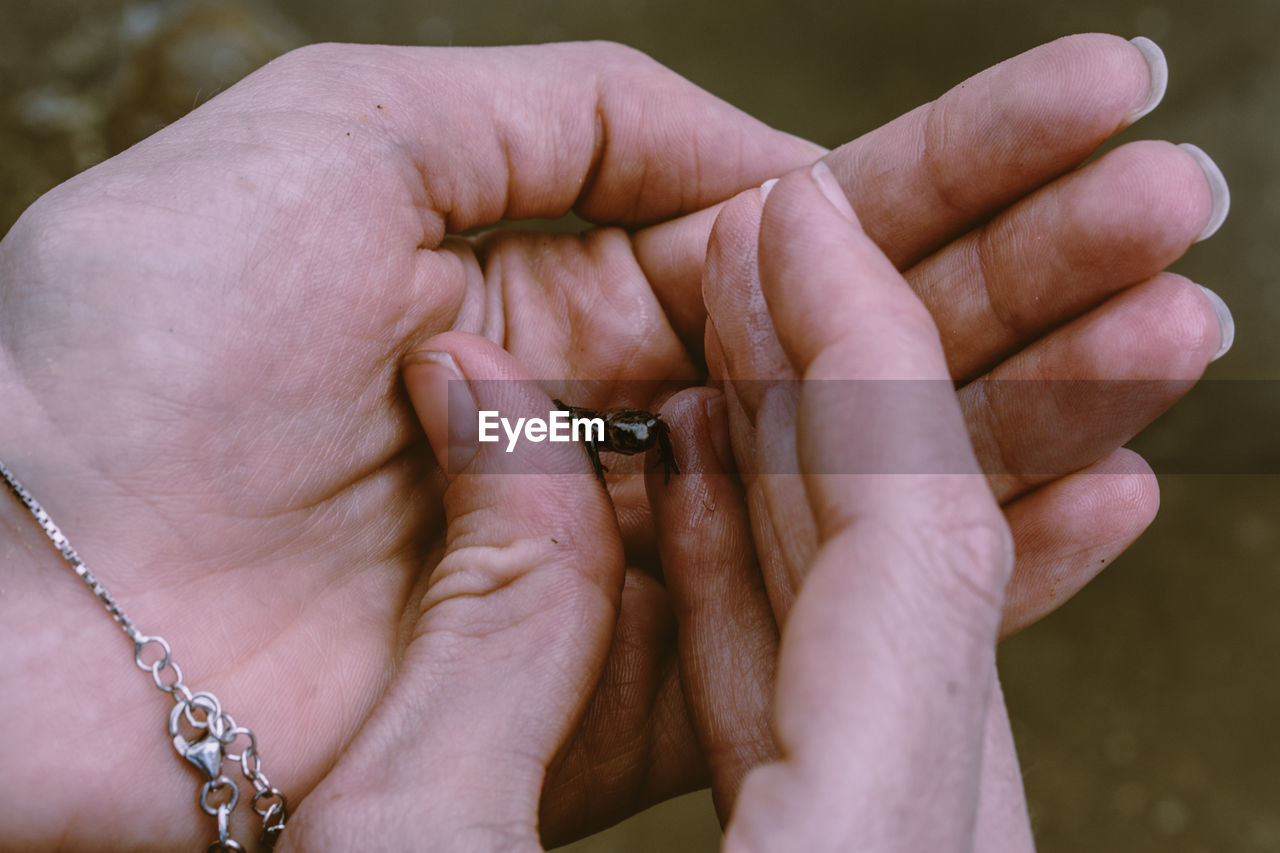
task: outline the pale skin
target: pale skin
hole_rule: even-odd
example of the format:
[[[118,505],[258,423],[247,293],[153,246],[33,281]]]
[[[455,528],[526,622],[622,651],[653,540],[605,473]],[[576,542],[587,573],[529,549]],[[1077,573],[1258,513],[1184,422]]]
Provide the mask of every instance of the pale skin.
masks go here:
[[[704,259],[718,203],[824,155],[821,149],[763,126],[632,52],[605,44],[492,50],[315,47],[285,57],[139,146],[50,192],[0,243],[0,455],[44,503],[143,630],[167,637],[193,688],[210,690],[260,738],[265,770],[299,807],[285,841],[317,848],[379,830],[389,850],[410,838],[448,850],[563,841],[710,780],[727,817],[743,776],[776,750],[755,691],[708,727],[706,711],[738,675],[709,666],[716,641],[669,643],[676,623],[706,626],[639,567],[655,555],[650,512],[638,478],[622,478],[608,501],[577,448],[582,473],[498,489],[471,470],[443,477],[428,442],[439,362],[403,362],[413,351],[447,351],[467,378],[544,377],[701,381]],[[1144,60],[1126,41],[1094,36],[1055,43],[988,72],[937,103],[950,134],[945,150],[926,146],[930,112],[923,109],[825,156],[872,238],[944,323],[942,351],[952,375],[967,380],[1004,369],[1042,375],[1197,377],[1220,343],[1212,307],[1191,284],[1158,273],[1193,241],[1211,212],[1206,180],[1183,151],[1162,143],[1133,144],[1078,172],[1059,177],[1125,123],[1148,93]],[[0,680],[0,716],[7,728],[0,820],[11,846],[204,848],[211,826],[192,804],[197,777],[176,761],[162,729],[167,704],[129,660],[130,647],[14,502],[0,504]],[[1045,613],[1141,532],[1156,508],[1155,484],[1140,459],[1115,450],[1141,423],[1084,420],[1055,464],[1114,475],[992,484],[1019,549],[1005,631]],[[571,208],[600,227],[581,237],[503,234],[479,242],[447,236],[503,218],[559,215]],[[999,448],[1047,446],[1020,412],[965,410],[979,459]],[[1031,272],[1051,297],[995,314],[1019,320],[1001,335],[966,287],[1006,306]],[[803,565],[762,559],[774,615],[803,584]],[[1008,241],[992,230],[977,279],[965,235],[987,220],[1043,239]],[[575,405],[656,407],[657,400],[611,399],[607,391]],[[717,324],[724,356],[750,348]],[[1146,401],[1133,421],[1150,420],[1173,398]],[[1115,255],[1116,262],[1084,275],[1082,258]],[[511,402],[549,409],[549,398]]]
[[[789,176],[769,191],[770,203],[749,192],[726,207],[714,232],[704,288],[716,329],[750,325],[775,329],[770,364],[803,384],[724,383],[729,405],[717,392],[685,391],[667,405],[696,467],[712,476],[685,479],[674,492],[653,489],[666,575],[693,659],[738,670],[740,695],[771,697],[771,749],[753,761],[722,765],[717,805],[732,816],[725,843],[730,850],[1034,850],[1012,740],[995,673],[994,647],[1014,554],[1009,528],[976,464],[957,398],[943,382],[949,375],[933,320],[896,270],[868,239],[830,172],[821,165]],[[731,743],[744,701],[706,694],[701,717],[707,741]],[[879,380],[894,380],[881,430],[857,424],[860,392],[878,394]],[[922,472],[851,474],[860,458],[898,459],[905,469],[925,449],[934,462]],[[725,293],[759,293],[760,317],[719,314]],[[759,234],[754,258],[725,254],[725,241],[753,226]],[[714,446],[729,421],[733,450],[749,469],[744,488],[725,472],[734,465],[729,448]],[[762,457],[793,452],[803,478],[772,472]],[[722,351],[719,362],[756,362],[758,348]],[[775,548],[784,531],[806,531],[813,539]],[[705,674],[689,667],[690,693]],[[926,380],[911,390],[901,380]]]

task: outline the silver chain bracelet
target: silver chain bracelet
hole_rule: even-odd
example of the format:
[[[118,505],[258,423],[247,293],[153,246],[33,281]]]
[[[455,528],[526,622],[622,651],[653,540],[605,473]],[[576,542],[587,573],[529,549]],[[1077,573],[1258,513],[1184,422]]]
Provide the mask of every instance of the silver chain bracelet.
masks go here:
[[[181,669],[172,658],[169,643],[161,637],[142,634],[79,556],[42,506],[0,460],[0,474],[13,494],[25,505],[69,565],[85,583],[134,644],[134,662],[139,669],[150,673],[155,687],[170,696],[175,703],[168,716],[168,732],[176,753],[199,769],[204,779],[198,798],[200,809],[216,819],[218,836],[207,852],[245,850],[230,835],[230,818],[239,800],[239,786],[221,772],[223,759],[235,761],[255,792],[249,805],[262,821],[261,844],[269,851],[284,828],[287,817],[286,797],[262,772],[256,737],[251,729],[237,725],[211,692],[192,692],[184,682]],[[237,754],[230,751],[231,746],[243,738],[243,745]],[[144,653],[151,655],[157,652],[161,655],[149,663],[144,661]],[[184,734],[184,722],[193,735]]]

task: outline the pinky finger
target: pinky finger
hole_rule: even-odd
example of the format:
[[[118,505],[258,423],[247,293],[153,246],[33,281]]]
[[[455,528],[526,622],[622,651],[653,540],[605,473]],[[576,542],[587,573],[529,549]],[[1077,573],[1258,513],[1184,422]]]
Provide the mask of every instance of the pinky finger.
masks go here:
[[[1006,594],[1000,637],[1006,637],[1041,619],[1069,599],[1121,553],[1152,523],[1160,502],[1156,477],[1143,459],[1133,452],[1122,448],[1089,467],[1051,483],[1003,507],[1014,539],[1017,561]]]

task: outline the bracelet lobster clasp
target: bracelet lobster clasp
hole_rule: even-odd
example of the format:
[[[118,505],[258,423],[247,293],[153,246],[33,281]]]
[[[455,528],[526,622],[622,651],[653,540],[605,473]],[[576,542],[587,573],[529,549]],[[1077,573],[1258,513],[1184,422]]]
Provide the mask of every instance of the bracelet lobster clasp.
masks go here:
[[[220,708],[208,708],[194,702],[178,701],[170,712],[168,729],[176,752],[199,769],[208,782],[220,777],[222,763],[226,750],[226,745],[220,738],[214,727],[222,728]],[[206,730],[204,735],[196,740],[188,740],[180,731],[180,717],[184,714],[192,725]],[[194,721],[190,710],[194,706],[206,712],[206,720]]]

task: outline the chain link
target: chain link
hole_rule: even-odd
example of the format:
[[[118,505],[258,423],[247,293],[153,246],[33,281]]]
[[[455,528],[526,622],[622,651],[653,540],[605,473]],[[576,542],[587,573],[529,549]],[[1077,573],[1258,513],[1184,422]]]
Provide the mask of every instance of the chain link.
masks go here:
[[[50,516],[0,460],[0,475],[16,498],[22,502],[63,557],[134,644],[134,663],[141,671],[149,672],[156,688],[172,697],[175,703],[169,717],[168,729],[176,753],[199,769],[205,778],[197,799],[201,810],[216,819],[218,838],[207,851],[244,851],[243,847],[230,837],[230,818],[239,800],[239,786],[220,772],[223,759],[235,761],[255,792],[249,806],[262,819],[261,844],[267,851],[273,847],[287,821],[286,795],[271,785],[261,768],[256,736],[250,729],[238,726],[211,692],[194,692],[185,684],[181,667],[173,660],[170,646],[163,637],[142,634],[84,562]],[[238,754],[228,748],[242,736],[248,741]],[[182,731],[183,723],[197,734],[189,738]]]

